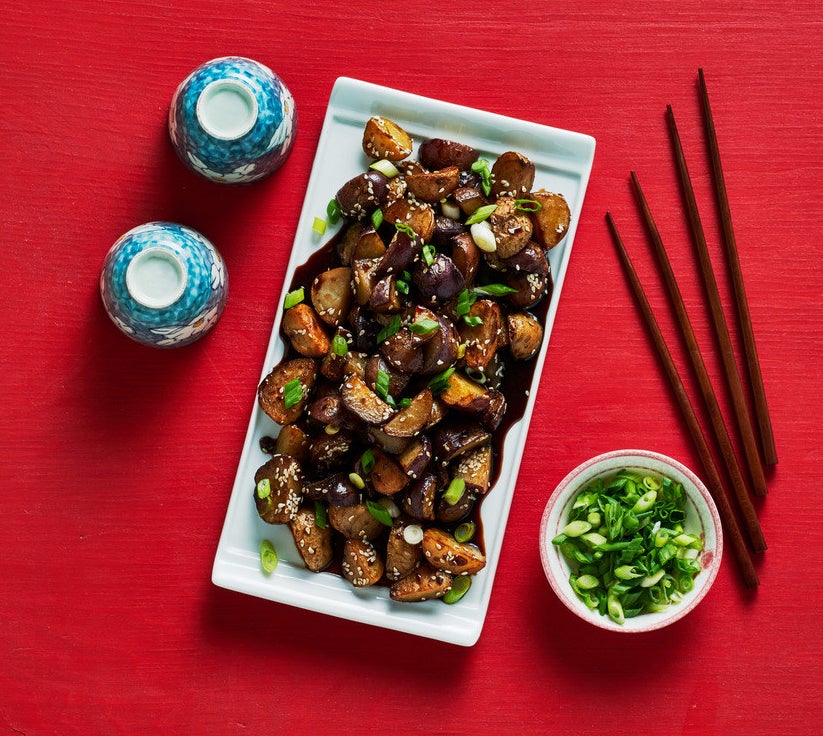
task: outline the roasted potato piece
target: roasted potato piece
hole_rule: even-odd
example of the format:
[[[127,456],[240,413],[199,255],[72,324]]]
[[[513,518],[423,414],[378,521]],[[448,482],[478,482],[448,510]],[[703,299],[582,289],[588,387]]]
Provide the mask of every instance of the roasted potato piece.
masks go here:
[[[410,438],[420,433],[430,417],[433,400],[431,389],[425,388],[412,399],[409,406],[398,411],[382,428],[385,433],[391,436]]]
[[[371,170],[354,177],[344,184],[336,194],[336,200],[343,216],[360,221],[376,209],[385,205],[388,197],[388,180],[382,173]]]
[[[435,501],[437,489],[437,479],[435,475],[429,472],[424,472],[422,476],[407,487],[401,500],[401,507],[404,512],[415,519],[423,521],[435,521]]]
[[[342,265],[347,266],[351,265],[353,258],[353,254],[358,242],[364,227],[363,223],[359,221],[355,221],[350,224],[343,230],[336,247],[338,256]]]
[[[464,321],[460,323],[459,330],[463,342],[466,346],[464,358],[467,367],[481,372],[486,370],[494,355],[499,343],[499,334],[503,328],[503,323],[500,309],[497,303],[488,299],[480,299],[471,305],[468,315],[469,319],[480,320],[480,324],[468,324]]]
[[[491,444],[483,444],[460,455],[453,465],[453,478],[463,478],[468,493],[480,496],[484,495],[489,491],[492,469],[492,462],[493,454]]]
[[[384,571],[384,563],[374,546],[368,541],[360,539],[348,539],[344,544],[342,556],[341,569],[344,577],[355,587],[366,587],[376,584],[382,578]]]
[[[419,153],[420,160],[423,166],[431,170],[441,169],[453,166],[461,170],[468,170],[478,157],[477,152],[471,147],[465,144],[441,138],[432,138],[420,144]]]
[[[440,528],[429,528],[424,531],[424,537],[422,543],[424,558],[434,568],[456,575],[475,575],[486,565],[485,555],[474,545],[456,541],[452,535]]]
[[[392,600],[404,602],[417,602],[440,598],[450,590],[453,580],[452,575],[441,570],[437,570],[427,564],[421,564],[414,572],[397,581],[391,586],[389,594]]]
[[[350,506],[338,506],[330,505],[328,511],[329,524],[348,539],[374,540],[380,535],[385,527],[382,523],[372,515],[365,503],[360,503]]]
[[[541,209],[530,214],[534,230],[534,238],[544,249],[550,249],[557,245],[565,236],[570,226],[571,216],[569,207],[564,197],[560,194],[550,193],[542,189],[530,194],[529,198],[542,204]]]
[[[287,523],[296,516],[302,500],[302,472],[301,467],[294,457],[283,455],[275,455],[256,471],[254,479],[255,484],[254,499],[258,514],[263,521],[272,524]]]
[[[468,413],[478,414],[484,410],[489,402],[488,391],[484,386],[458,372],[454,372],[448,379],[448,387],[438,395],[438,399],[449,408]]]
[[[407,576],[415,570],[422,560],[422,548],[420,544],[410,544],[405,538],[404,533],[409,524],[407,520],[396,519],[388,536],[386,547],[385,574],[388,580],[395,581]]]
[[[491,169],[492,179],[491,195],[494,199],[503,196],[518,198],[527,198],[532,189],[535,176],[535,168],[533,163],[520,153],[509,151],[499,156]]]
[[[412,440],[397,456],[397,460],[401,467],[408,476],[413,479],[419,478],[428,465],[432,458],[432,445],[431,441],[427,435],[420,435]]]
[[[459,175],[459,168],[455,165],[438,170],[412,174],[406,176],[406,181],[409,193],[419,200],[430,202],[437,202],[449,196],[458,185]]]
[[[364,132],[362,146],[365,153],[370,157],[376,159],[386,159],[390,161],[400,161],[410,155],[412,151],[412,141],[408,133],[390,119],[379,116],[374,116],[367,121]]]
[[[353,339],[351,332],[347,329],[343,327],[339,327],[335,333],[335,339],[338,335],[346,342],[346,353],[341,355],[334,351],[334,341],[330,339],[330,348],[326,355],[322,359],[319,370],[322,376],[332,381],[339,383],[342,379],[346,365],[347,359]]]
[[[392,238],[376,269],[377,276],[382,277],[388,274],[397,273],[409,268],[422,249],[424,243],[420,237],[411,235],[404,231],[397,231]]]
[[[380,427],[372,426],[367,429],[367,435],[369,439],[373,444],[387,453],[393,455],[398,455],[404,451],[411,441],[407,438],[397,437],[386,434]]]
[[[330,347],[330,341],[315,310],[305,303],[301,302],[285,311],[282,321],[283,330],[295,350],[302,355],[312,358],[320,358],[326,355]]]
[[[344,380],[341,387],[341,395],[344,406],[366,423],[372,425],[381,425],[390,419],[394,413],[393,409],[370,389],[363,379],[355,374],[350,374]]]
[[[534,356],[539,349],[543,336],[543,328],[539,321],[532,315],[526,312],[516,312],[508,315],[507,320],[507,325],[509,340],[509,347],[512,357],[518,360],[525,360]]]
[[[374,464],[369,476],[373,489],[377,492],[384,495],[395,495],[409,484],[409,477],[398,463],[378,448],[373,448]]]
[[[377,231],[372,225],[363,224],[360,234],[353,248],[352,255],[352,260],[377,258],[382,257],[386,250],[386,245]]]
[[[447,463],[455,458],[476,448],[489,443],[492,435],[475,422],[465,421],[457,422],[451,421],[447,423],[442,423],[432,431],[432,444],[435,457],[443,464]]]
[[[512,257],[526,246],[531,239],[533,228],[529,213],[518,210],[515,199],[511,197],[501,197],[496,201],[497,207],[488,219],[488,223],[492,230],[497,244],[496,255],[503,260]]]
[[[359,259],[352,262],[352,283],[354,299],[358,305],[364,306],[368,304],[372,292],[379,277],[377,272],[381,259],[377,258],[373,259]]]
[[[461,186],[454,190],[452,197],[465,216],[470,216],[480,207],[490,203],[479,186]]]
[[[275,454],[288,455],[294,457],[298,462],[303,463],[308,456],[308,452],[310,445],[310,439],[304,430],[294,424],[289,424],[281,428],[275,443]]]
[[[315,508],[304,504],[299,510],[293,519],[289,520],[289,527],[294,539],[296,547],[308,569],[314,572],[319,572],[325,569],[332,561],[334,554],[332,539],[332,531],[330,527],[320,528],[316,522]]]
[[[279,364],[264,378],[258,389],[258,401],[264,412],[280,425],[292,424],[300,417],[313,390],[317,379],[317,364],[310,358],[297,358]],[[285,406],[284,393],[285,386],[296,379],[302,387],[303,398],[289,407]]]
[[[327,324],[334,327],[340,326],[344,321],[349,311],[353,297],[352,286],[352,272],[350,267],[338,267],[321,272],[313,281],[310,292],[311,301],[318,316]]]
[[[434,335],[422,348],[422,361],[418,369],[419,373],[428,374],[440,373],[450,367],[457,359],[460,340],[460,335],[453,323],[444,315],[437,315],[438,328]]]
[[[435,229],[435,211],[428,203],[404,198],[392,202],[383,212],[384,220],[390,224],[404,223],[411,227],[420,239],[424,242],[430,241]]]

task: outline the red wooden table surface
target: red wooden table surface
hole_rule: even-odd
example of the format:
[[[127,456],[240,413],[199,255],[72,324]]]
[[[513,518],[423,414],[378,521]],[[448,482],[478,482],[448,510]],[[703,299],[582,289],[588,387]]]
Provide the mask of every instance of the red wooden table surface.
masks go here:
[[[278,733],[602,733],[819,734],[821,703],[820,468],[823,463],[821,202],[822,8],[816,1],[646,2],[463,3],[457,6],[315,3],[79,0],[69,3],[8,1],[0,34],[2,266],[0,270],[2,529],[0,536],[0,732],[21,734]],[[476,646],[466,649],[323,616],[216,588],[210,582],[211,568],[328,96],[341,75],[592,135],[598,140],[595,164],[553,333],[484,631]],[[551,489],[576,464],[602,451],[633,446],[663,452],[702,472],[627,285],[603,218],[612,211],[668,333],[671,326],[629,183],[629,170],[637,171],[667,244],[702,345],[713,347],[663,116],[668,102],[675,108],[728,312],[732,304],[719,244],[696,82],[702,66],[709,86],[780,462],[768,476],[769,495],[756,503],[769,548],[757,561],[760,590],[745,592],[729,553],[709,596],[692,614],[666,630],[631,636],[600,632],[571,616],[545,582],[537,551],[538,522]],[[200,62],[232,52],[258,59],[278,71],[295,96],[300,118],[296,145],[285,167],[270,180],[244,189],[202,182],[181,167],[168,142],[164,119],[174,86]],[[154,218],[178,221],[200,229],[222,250],[232,279],[229,305],[215,332],[197,344],[171,353],[142,348],[117,332],[102,310],[96,283],[104,254],[119,234]],[[707,361],[716,385],[722,373],[713,350]]]

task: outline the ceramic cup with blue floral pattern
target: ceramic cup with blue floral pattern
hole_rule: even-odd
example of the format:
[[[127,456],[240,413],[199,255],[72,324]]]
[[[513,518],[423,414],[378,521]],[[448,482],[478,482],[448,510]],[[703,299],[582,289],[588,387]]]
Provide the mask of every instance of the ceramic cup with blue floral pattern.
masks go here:
[[[160,348],[178,347],[194,342],[212,329],[223,312],[227,296],[227,276],[223,257],[203,235],[186,226],[165,222],[151,222],[132,229],[117,240],[106,255],[100,278],[100,290],[105,309],[116,326],[129,337],[142,344]]]
[[[222,183],[243,184],[253,182],[268,176],[282,165],[292,149],[297,128],[297,116],[293,97],[281,80],[271,69],[255,61],[242,57],[233,56],[214,59],[196,68],[178,87],[173,96],[169,112],[169,132],[174,147],[184,164],[194,171],[210,180]]]

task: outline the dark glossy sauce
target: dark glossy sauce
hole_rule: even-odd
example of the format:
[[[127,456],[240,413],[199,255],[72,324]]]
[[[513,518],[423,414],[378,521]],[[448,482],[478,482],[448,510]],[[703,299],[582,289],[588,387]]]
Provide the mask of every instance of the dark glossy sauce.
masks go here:
[[[504,441],[511,427],[523,417],[529,398],[536,362],[535,358],[524,361],[507,360],[499,389],[505,395],[507,408],[499,427],[492,434],[493,460],[492,474],[489,493],[493,493],[502,468]],[[324,271],[341,266],[337,250],[340,235],[336,235],[319,249],[303,264],[296,269],[288,288],[289,292],[304,286],[306,297],[315,277]],[[480,508],[485,497],[478,499],[469,516],[461,521],[473,521],[477,530],[472,540],[485,554],[485,543]],[[547,293],[537,304],[528,310],[544,325],[553,288],[551,280]],[[335,534],[335,558],[325,571],[340,575],[340,560],[343,542],[342,535]],[[285,346],[284,360],[295,355],[289,342],[284,336]],[[458,524],[440,524],[441,527],[453,530]],[[494,272],[490,272],[487,282],[494,281]],[[377,540],[377,547],[384,538]]]

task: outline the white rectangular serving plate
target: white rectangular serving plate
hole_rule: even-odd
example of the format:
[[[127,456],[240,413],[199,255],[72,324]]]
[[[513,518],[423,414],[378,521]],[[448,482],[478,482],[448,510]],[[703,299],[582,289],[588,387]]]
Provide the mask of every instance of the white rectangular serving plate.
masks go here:
[[[334,235],[328,230],[321,238],[311,228],[315,217],[324,217],[327,204],[344,182],[366,169],[370,161],[362,151],[362,134],[367,119],[376,114],[393,119],[413,137],[416,149],[423,140],[434,137],[452,139],[472,146],[492,163],[504,151],[515,150],[527,156],[536,166],[535,186],[563,194],[571,210],[571,226],[564,240],[548,253],[554,281],[541,350],[535,359],[535,367],[524,416],[510,428],[503,447],[503,463],[497,483],[483,502],[481,510],[488,565],[474,578],[472,587],[459,603],[449,606],[437,600],[420,603],[399,603],[391,600],[386,587],[356,589],[335,573],[312,573],[305,568],[287,526],[267,524],[258,518],[252,496],[254,471],[268,459],[258,444],[263,435],[276,436],[279,427],[257,406],[256,398],[213,567],[212,580],[215,585],[258,597],[346,619],[465,646],[476,644],[484,623],[537,389],[594,157],[595,141],[590,136],[535,124],[342,77],[333,86],[284,282],[283,297],[297,268]],[[260,380],[281,360],[285,348],[280,333],[282,312],[277,312]],[[269,576],[260,569],[259,548],[263,538],[273,541],[279,556],[279,566]]]

